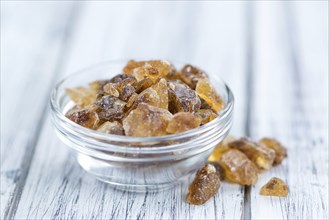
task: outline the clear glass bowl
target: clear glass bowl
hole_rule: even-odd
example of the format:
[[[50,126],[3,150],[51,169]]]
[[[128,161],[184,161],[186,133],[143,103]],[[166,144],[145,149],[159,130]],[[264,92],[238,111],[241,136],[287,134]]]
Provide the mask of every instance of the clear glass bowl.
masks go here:
[[[205,164],[213,149],[229,132],[231,126],[234,100],[232,92],[226,84],[214,74],[210,76],[211,81],[215,86],[218,92],[224,100],[225,108],[220,112],[217,118],[203,126],[178,134],[155,137],[135,137],[114,135],[101,133],[81,126],[71,121],[65,117],[65,113],[74,105],[65,92],[65,88],[70,88],[87,84],[92,81],[104,79],[108,79],[120,73],[127,61],[116,61],[114,62],[108,62],[96,65],[69,76],[58,83],[52,92],[50,102],[52,119],[55,130],[59,138],[67,145],[72,148],[74,154],[82,168],[100,180],[116,186],[121,189],[135,191],[156,190],[168,188],[197,170]],[[172,62],[179,70],[184,64]]]

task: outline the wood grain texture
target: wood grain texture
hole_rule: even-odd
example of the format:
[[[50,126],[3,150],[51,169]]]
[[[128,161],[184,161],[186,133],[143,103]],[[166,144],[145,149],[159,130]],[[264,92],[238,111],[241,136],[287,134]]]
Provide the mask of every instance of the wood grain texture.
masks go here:
[[[68,2],[2,3],[1,28],[1,120],[1,218],[24,219],[247,219],[328,219],[328,49],[328,2],[295,2],[287,4],[276,2],[243,3],[239,2],[124,2],[112,1],[82,2],[75,4]],[[289,157],[282,165],[262,174],[256,186],[244,188],[233,184],[223,183],[219,193],[203,206],[188,205],[185,201],[189,180],[180,183],[170,190],[156,193],[135,193],[122,191],[96,180],[81,169],[67,147],[56,137],[50,122],[48,103],[48,94],[54,83],[63,77],[85,67],[102,61],[126,58],[152,58],[156,57],[187,62],[203,67],[210,74],[218,74],[225,80],[234,92],[235,100],[234,122],[232,133],[238,136],[250,135],[254,138],[273,136],[282,141],[289,149]],[[257,194],[261,186],[274,175],[286,180],[290,188],[290,195],[286,198],[261,197]],[[11,96],[26,96],[30,97],[19,103]],[[17,52],[16,46],[23,49]],[[25,114],[20,114],[23,108]]]
[[[7,2],[1,2],[1,49],[1,162],[1,218],[10,218],[12,210],[16,207],[18,201],[27,175],[37,139],[40,131],[40,125],[44,119],[45,107],[48,100],[48,94],[58,67],[62,65],[62,59],[65,43],[65,38],[68,31],[68,23],[70,20],[71,4],[67,4],[63,5],[49,2],[42,4],[37,3]],[[58,14],[63,15],[58,19]]]
[[[279,2],[258,4],[256,11],[257,31],[255,35],[255,58],[263,62],[256,62],[254,75],[254,99],[252,108],[251,131],[252,138],[260,138],[266,136],[272,136],[282,141],[284,145],[288,147],[288,157],[283,164],[263,173],[255,186],[251,188],[251,217],[257,219],[328,219],[328,107],[328,65],[328,52],[320,48],[328,48],[328,33],[325,33],[324,21],[326,15],[322,9],[322,4],[295,3],[283,4]],[[290,189],[289,197],[284,198],[264,197],[259,195],[260,188],[272,177],[279,177],[286,181]],[[308,47],[312,41],[312,47]]]

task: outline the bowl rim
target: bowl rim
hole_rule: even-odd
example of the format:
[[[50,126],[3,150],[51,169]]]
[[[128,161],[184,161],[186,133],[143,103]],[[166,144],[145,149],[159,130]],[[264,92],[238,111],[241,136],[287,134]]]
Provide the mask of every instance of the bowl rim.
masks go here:
[[[209,122],[202,126],[183,132],[176,134],[172,134],[160,136],[150,136],[152,137],[144,136],[140,137],[136,136],[127,136],[111,134],[108,134],[87,128],[84,127],[68,119],[60,108],[57,102],[57,95],[60,88],[64,83],[71,79],[75,76],[91,71],[95,69],[122,62],[126,62],[130,59],[122,59],[118,60],[114,60],[101,62],[84,68],[66,76],[56,83],[55,87],[52,89],[50,97],[50,105],[52,113],[62,121],[69,126],[69,128],[83,135],[83,136],[92,137],[103,140],[123,142],[131,143],[138,142],[159,142],[163,141],[174,140],[190,137],[198,134],[212,127],[217,123],[224,119],[233,111],[234,103],[234,96],[230,88],[222,78],[216,75],[210,75],[209,77],[210,79],[214,78],[222,83],[225,88],[227,95],[227,102],[223,109],[218,112],[218,116],[213,120]],[[177,64],[184,64],[184,62],[178,61],[170,61],[170,63]]]

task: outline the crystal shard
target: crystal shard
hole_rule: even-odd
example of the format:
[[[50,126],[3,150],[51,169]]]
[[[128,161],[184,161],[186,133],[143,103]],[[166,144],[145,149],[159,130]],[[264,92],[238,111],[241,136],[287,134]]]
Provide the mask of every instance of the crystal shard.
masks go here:
[[[197,84],[198,80],[202,78],[207,78],[207,74],[202,70],[194,66],[187,64],[189,65],[185,65],[180,72],[180,79],[190,87],[190,88],[195,89]]]
[[[123,125],[125,132],[126,136],[158,136],[166,134],[166,128],[168,124],[172,117],[171,113],[164,109],[155,107],[144,103],[140,103],[136,109],[132,110],[129,114],[123,121]]]
[[[265,196],[273,196],[284,197],[288,196],[289,191],[288,187],[284,181],[276,177],[270,179],[269,182],[264,185],[261,189],[259,194]]]
[[[199,126],[201,122],[201,120],[196,116],[191,113],[185,112],[178,112],[180,113],[176,113],[170,121],[166,130],[169,134],[173,134],[180,133],[185,131],[190,130]]]
[[[182,112],[189,112],[193,113],[198,111],[200,109],[201,103],[201,102],[195,91],[191,89],[185,84],[179,81],[171,81],[168,83],[169,91],[168,89],[169,99],[169,111],[173,113]]]
[[[93,129],[97,128],[99,122],[99,118],[96,112],[91,108],[85,108],[87,107],[82,108],[78,106],[75,106],[75,107],[68,111],[65,115],[67,118],[76,123],[84,127]]]
[[[275,151],[262,145],[247,138],[242,138],[240,139],[229,143],[229,147],[234,148],[241,151],[242,152],[253,162],[261,169],[267,169],[271,168],[275,157]]]
[[[287,156],[287,149],[278,141],[274,139],[270,138],[263,138],[258,142],[262,145],[274,150],[275,152],[274,166],[275,165],[277,165],[281,163]]]
[[[206,164],[202,169],[198,170],[194,180],[193,181],[190,185],[189,187],[189,191],[187,197],[187,202],[191,204],[197,205],[201,205],[208,201],[211,198],[217,193],[220,187],[221,182],[220,181],[220,177],[216,170],[216,169],[213,165],[209,164]]]
[[[209,109],[201,109],[199,110],[194,114],[201,119],[201,123],[202,125],[207,123],[211,121],[217,117],[218,116],[213,110]]]
[[[121,135],[125,135],[124,134],[123,126],[117,121],[111,122],[108,121],[99,126],[100,127],[96,130],[98,131],[109,134]]]
[[[220,95],[218,94],[217,93],[215,89],[211,84],[207,78],[203,78],[199,79],[197,84],[196,87],[196,93],[208,104],[217,112],[224,108],[224,104],[222,99]]]
[[[223,168],[225,174],[225,178],[230,181],[242,185],[253,185],[257,182],[258,174],[258,170],[254,163],[249,160],[247,156],[243,153],[237,150],[233,149],[232,149],[223,153],[220,158],[219,161],[220,166]]]
[[[96,102],[96,106],[98,106],[98,108],[97,112],[100,119],[106,121],[111,121],[111,122],[122,119],[124,116],[124,110],[126,103],[127,102],[124,102],[118,98],[112,96],[106,95]]]
[[[230,135],[228,135],[225,139],[218,144],[216,146],[212,153],[208,159],[209,162],[213,162],[218,163],[222,154],[227,151],[231,149],[228,145],[229,143],[234,141],[235,140],[237,139]]]

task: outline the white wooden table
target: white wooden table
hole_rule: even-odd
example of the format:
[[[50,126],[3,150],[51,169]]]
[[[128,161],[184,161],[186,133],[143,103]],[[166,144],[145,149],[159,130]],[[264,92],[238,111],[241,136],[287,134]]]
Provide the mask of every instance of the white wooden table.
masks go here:
[[[1,1],[1,219],[249,219],[328,219],[328,1],[266,2],[127,2],[104,1],[94,2],[80,1],[76,2],[54,1]],[[70,155],[68,149],[55,135],[50,122],[48,101],[50,91],[56,82],[66,75],[92,64],[107,60],[142,57],[181,60],[203,67],[211,74],[219,74],[228,82],[234,93],[236,101],[232,133],[238,136],[247,135],[257,139],[264,136],[272,136],[282,141],[289,148],[289,157],[283,164],[261,175],[257,184],[250,188],[227,183],[223,183],[219,193],[203,206],[192,206],[185,202],[188,181],[183,183],[169,191],[157,193],[143,193],[139,194],[120,191],[96,180],[81,169]],[[260,187],[274,175],[287,181],[291,192],[287,198],[262,197],[258,195]]]

